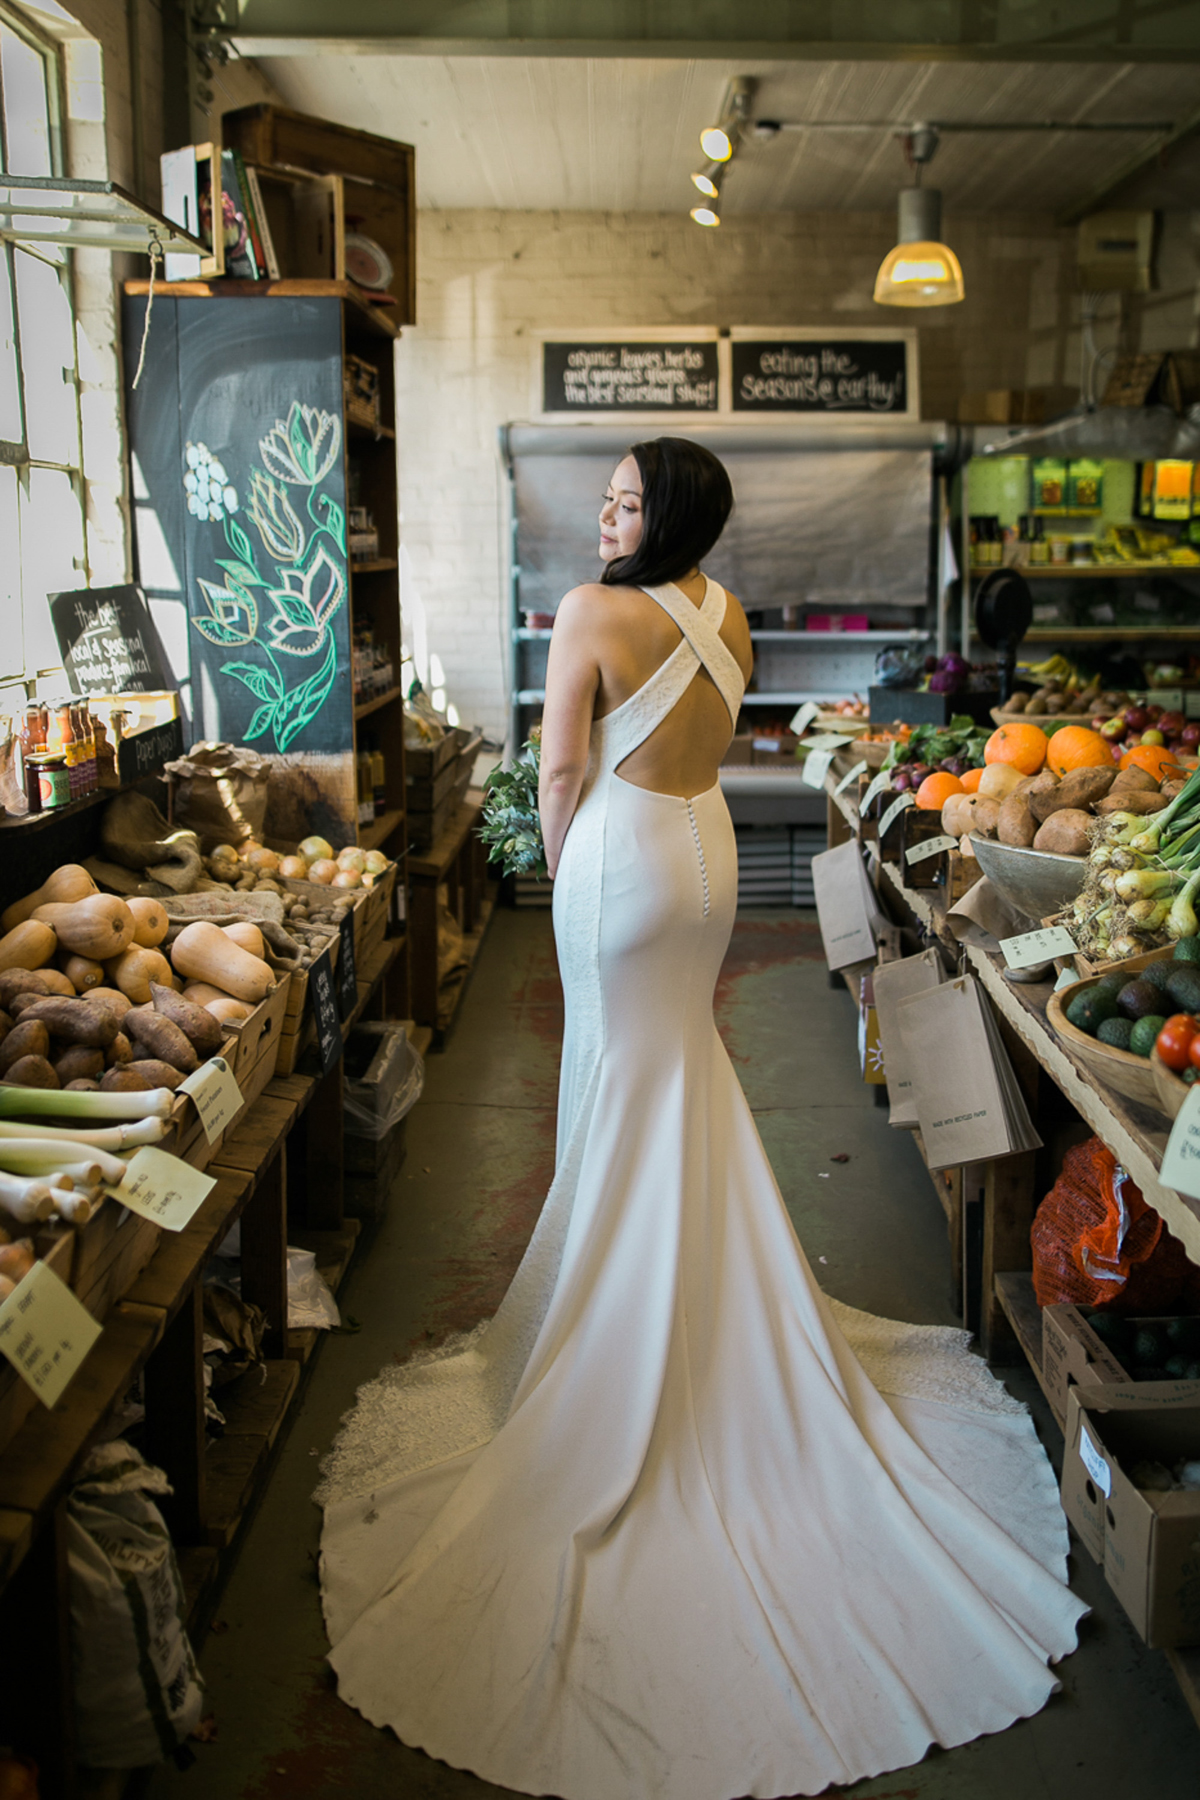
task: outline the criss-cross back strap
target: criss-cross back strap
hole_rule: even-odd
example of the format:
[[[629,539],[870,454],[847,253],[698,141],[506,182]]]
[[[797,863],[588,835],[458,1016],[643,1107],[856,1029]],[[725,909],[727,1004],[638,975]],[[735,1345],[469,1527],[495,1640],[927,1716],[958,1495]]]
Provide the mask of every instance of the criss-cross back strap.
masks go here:
[[[707,586],[704,600],[699,608],[695,607],[674,583],[643,590],[661,606],[678,626],[695,655],[707,670],[725,701],[731,720],[735,725],[745,689],[745,679],[738,663],[720,634],[728,599],[725,589],[707,577]]]

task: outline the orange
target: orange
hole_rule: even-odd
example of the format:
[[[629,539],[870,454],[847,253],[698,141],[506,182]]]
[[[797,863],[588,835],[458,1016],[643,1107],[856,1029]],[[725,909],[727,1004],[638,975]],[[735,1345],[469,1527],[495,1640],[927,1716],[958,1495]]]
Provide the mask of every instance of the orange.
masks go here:
[[[1066,726],[1055,732],[1050,738],[1046,761],[1049,768],[1060,777],[1078,769],[1091,768],[1112,768],[1112,746],[1097,732],[1082,726]]]
[[[1038,773],[1046,760],[1048,741],[1045,733],[1037,726],[1026,723],[1009,723],[998,728],[988,740],[984,751],[985,763],[1004,762],[1012,764],[1025,776]]]
[[[967,770],[960,779],[963,791],[971,795],[977,791],[984,772],[982,768]]]
[[[951,796],[965,792],[961,779],[948,772],[934,771],[923,780],[916,791],[916,805],[919,809],[940,811],[944,804]]]
[[[1120,761],[1121,770],[1131,767],[1140,768],[1159,782],[1171,775],[1183,775],[1185,771],[1169,750],[1162,746],[1152,745],[1137,745],[1125,752]]]

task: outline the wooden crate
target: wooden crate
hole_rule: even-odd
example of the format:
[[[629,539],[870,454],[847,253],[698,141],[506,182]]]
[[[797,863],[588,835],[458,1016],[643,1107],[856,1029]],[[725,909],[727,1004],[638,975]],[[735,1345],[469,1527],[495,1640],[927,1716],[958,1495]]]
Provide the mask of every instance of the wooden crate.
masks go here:
[[[282,1026],[288,1007],[292,974],[285,973],[278,977],[276,988],[261,1001],[250,1016],[235,1027],[236,1043],[229,1065],[244,1092],[243,1076],[248,1077],[264,1061],[269,1062],[272,1075],[275,1071]]]
[[[41,1403],[34,1391],[7,1361],[0,1361],[0,1453],[4,1450],[25,1421]],[[55,1224],[31,1231],[39,1258],[69,1285],[75,1248],[75,1232]]]
[[[292,972],[287,1004],[282,1018],[275,1073],[286,1076],[294,1071],[298,1058],[315,1038],[315,1028],[311,1008],[308,1003],[309,969]],[[340,935],[335,932],[325,942],[332,968],[336,971],[340,949]]]

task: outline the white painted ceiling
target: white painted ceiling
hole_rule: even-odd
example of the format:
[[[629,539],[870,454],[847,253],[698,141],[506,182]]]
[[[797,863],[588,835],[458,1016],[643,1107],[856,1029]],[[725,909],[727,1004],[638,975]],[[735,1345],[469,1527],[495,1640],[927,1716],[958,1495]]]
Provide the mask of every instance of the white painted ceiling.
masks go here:
[[[335,54],[324,46],[315,54],[256,58],[271,82],[294,108],[416,145],[419,205],[426,208],[472,208],[672,211],[695,201],[688,173],[702,161],[697,134],[717,114],[727,78],[740,73],[760,78],[752,115],[785,120],[868,121],[960,120],[994,124],[1013,120],[1182,121],[1197,111],[1197,66],[866,61],[739,64],[708,60]],[[949,210],[1055,212],[1087,198],[1156,140],[1126,133],[946,133],[926,181],[942,189]],[[782,133],[771,142],[747,142],[728,176],[723,211],[889,209],[909,176],[893,131]],[[1121,194],[1127,204],[1200,206],[1200,155],[1194,138]]]

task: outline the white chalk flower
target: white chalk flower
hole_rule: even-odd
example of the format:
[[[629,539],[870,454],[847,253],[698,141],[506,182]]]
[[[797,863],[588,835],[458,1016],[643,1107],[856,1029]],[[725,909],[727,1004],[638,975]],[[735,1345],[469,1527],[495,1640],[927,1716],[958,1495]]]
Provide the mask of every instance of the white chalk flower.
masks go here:
[[[230,484],[224,466],[203,443],[188,442],[185,457],[187,466],[184,481],[188,510],[200,520],[217,522],[238,510],[238,491]]]

